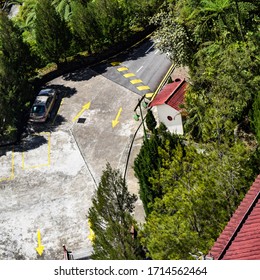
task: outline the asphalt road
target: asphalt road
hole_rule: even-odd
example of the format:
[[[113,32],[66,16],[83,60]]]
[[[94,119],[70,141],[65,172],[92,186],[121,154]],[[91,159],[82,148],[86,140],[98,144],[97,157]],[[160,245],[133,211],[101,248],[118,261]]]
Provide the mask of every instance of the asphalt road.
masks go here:
[[[131,48],[130,52],[124,52],[110,59],[106,62],[93,67],[91,69],[111,80],[142,96],[145,92],[146,93],[154,92],[157,88],[163,77],[164,77],[171,65],[171,63],[168,58],[157,49],[155,49],[154,42],[150,39],[146,39],[143,43],[135,47]],[[137,86],[141,85],[148,86],[150,89],[142,91],[138,90]],[[132,85],[130,81],[135,79],[139,79],[143,82]],[[124,67],[128,68],[123,71],[115,71],[115,68],[119,69]],[[128,74],[135,74],[127,78],[123,76]],[[114,66],[110,63],[119,63]]]
[[[91,69],[87,68],[60,77],[50,82],[48,86],[56,88],[59,98],[47,124],[32,127],[30,135],[19,145],[0,150],[0,259],[62,259],[63,255],[62,243],[76,255],[87,256],[91,253],[92,246],[88,237],[90,232],[87,220],[87,214],[103,170],[107,162],[124,172],[133,136],[140,124],[133,119],[133,110],[137,103],[140,96],[150,90],[138,90],[137,86],[149,86],[153,91],[156,87],[150,80],[159,82],[162,75],[168,70],[169,62],[152,47],[148,40],[138,49],[132,50],[124,60],[119,61],[120,56]],[[133,161],[141,146],[143,134],[140,129],[133,144],[126,180],[130,191],[138,195],[138,183],[133,173]],[[141,201],[137,200],[134,216],[140,222],[144,222],[144,214]],[[41,243],[44,247],[43,255],[39,255],[36,250],[39,246],[38,229],[41,234]],[[125,77],[124,74],[134,74],[130,77]],[[142,80],[136,83],[131,83],[132,80]],[[127,70],[119,71],[124,66]],[[148,71],[151,67],[155,70]],[[159,68],[162,62],[162,70]]]

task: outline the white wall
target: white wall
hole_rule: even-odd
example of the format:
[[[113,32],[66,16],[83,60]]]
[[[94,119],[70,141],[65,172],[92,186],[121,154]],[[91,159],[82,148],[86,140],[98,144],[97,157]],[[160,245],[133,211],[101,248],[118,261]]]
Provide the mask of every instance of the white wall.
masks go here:
[[[158,115],[160,122],[163,122],[169,130],[172,133],[179,134],[183,135],[183,131],[182,118],[180,112],[176,110],[168,105],[164,104],[156,106],[157,108]],[[172,119],[173,120],[169,120],[167,117],[171,117]]]

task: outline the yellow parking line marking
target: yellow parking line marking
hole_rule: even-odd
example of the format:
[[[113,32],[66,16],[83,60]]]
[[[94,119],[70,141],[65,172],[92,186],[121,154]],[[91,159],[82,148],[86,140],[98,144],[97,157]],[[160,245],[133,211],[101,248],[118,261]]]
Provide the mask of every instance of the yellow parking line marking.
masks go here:
[[[133,73],[129,73],[122,75],[126,78],[132,77],[136,75]]]
[[[113,66],[117,66],[120,65],[120,62],[111,62],[110,64]]]
[[[129,69],[126,67],[121,67],[116,70],[120,72],[125,71]]]
[[[152,97],[154,93],[147,93],[146,92],[145,97],[149,99],[152,98]]]
[[[142,85],[144,86],[138,86],[137,89],[141,91],[145,90],[149,90],[151,88],[148,86]]]
[[[15,176],[14,175],[14,152],[12,149],[12,153],[11,168],[11,176],[10,176],[6,178],[0,178],[0,182],[4,181],[8,181],[13,180]]]
[[[142,80],[138,79],[135,79],[130,81],[132,84],[142,83]]]
[[[51,133],[49,132],[41,132],[43,133],[35,134],[33,135],[39,135],[48,134],[48,162],[43,164],[36,165],[30,166],[25,166],[24,153],[23,151],[22,153],[22,169],[25,170],[37,168],[46,166],[50,166],[51,162],[50,153],[51,152],[50,149],[50,143]]]

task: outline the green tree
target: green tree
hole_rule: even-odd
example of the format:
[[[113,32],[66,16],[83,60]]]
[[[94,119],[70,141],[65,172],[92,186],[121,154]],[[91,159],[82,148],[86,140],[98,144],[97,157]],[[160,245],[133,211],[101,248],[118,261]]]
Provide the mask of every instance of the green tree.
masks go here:
[[[120,40],[124,40],[127,36],[126,29],[129,34],[129,24],[128,19],[125,14],[125,10],[123,6],[119,4],[119,0],[96,0],[94,3],[90,3],[93,8],[93,10],[96,20],[99,24],[102,35],[102,44],[106,47],[109,45],[119,42]]]
[[[33,73],[34,65],[34,59],[31,55],[28,45],[23,42],[22,36],[20,31],[7,16],[4,12],[0,12],[0,109],[1,120],[0,123],[0,134],[3,136],[7,134],[13,134],[15,137],[17,129],[20,129],[24,122],[24,115],[29,106],[29,102],[32,97],[32,88],[28,81],[28,80]]]
[[[126,184],[118,170],[113,170],[108,162],[105,170],[104,170],[95,196],[93,199],[93,205],[89,210],[89,222],[94,233],[93,248],[93,252],[92,259],[107,260],[125,259],[123,260],[139,259],[143,259],[143,252],[140,246],[138,237],[131,234],[131,229],[133,225],[137,230],[136,222],[132,216],[134,208],[134,203],[137,199],[135,195],[132,195],[128,192]]]
[[[99,41],[102,36],[99,24],[96,19],[95,14],[93,11],[94,4],[84,4],[79,1],[74,1],[71,6],[72,10],[70,20],[70,24],[74,37],[75,45],[77,45],[80,50],[86,50],[90,53],[98,49],[99,45]]]
[[[47,62],[54,62],[59,65],[61,59],[66,59],[66,57],[69,53],[71,40],[71,33],[64,19],[62,19],[58,13],[53,5],[51,0],[42,0],[37,3],[36,10],[35,29],[35,33],[37,48],[39,52],[43,59]]]
[[[154,201],[153,210],[148,217],[142,233],[142,240],[143,244],[147,249],[152,259],[192,259],[192,254],[196,254],[200,251],[206,254],[230,218],[251,184],[256,173],[252,166],[254,163],[251,158],[251,154],[242,143],[238,143],[230,148],[224,145],[219,146],[199,147],[186,146],[186,147],[177,146],[172,156],[169,156],[169,148],[160,150],[159,156],[163,158],[161,167],[151,175],[150,180],[154,188],[160,188],[163,195]]]
[[[138,179],[140,188],[139,192],[141,200],[142,200],[145,212],[148,215],[152,210],[154,200],[162,195],[160,188],[153,188],[150,179],[151,175],[154,170],[158,170],[161,164],[161,160],[158,148],[168,146],[172,148],[168,150],[171,155],[171,152],[180,140],[177,135],[172,135],[166,131],[166,127],[161,124],[158,129],[154,131],[150,138],[143,142],[142,146],[139,153],[135,159],[134,164],[134,169],[135,175]]]
[[[146,116],[146,124],[148,129],[152,132],[153,132],[156,127],[157,123],[153,114],[151,110],[148,110]]]
[[[170,6],[166,6],[166,8],[162,9],[151,18],[150,23],[158,27],[157,28],[153,35],[153,38],[156,43],[156,47],[161,51],[165,53],[176,66],[185,65],[189,65],[191,58],[196,46],[193,41],[192,36],[189,31],[183,23],[178,22],[175,16],[174,8]]]

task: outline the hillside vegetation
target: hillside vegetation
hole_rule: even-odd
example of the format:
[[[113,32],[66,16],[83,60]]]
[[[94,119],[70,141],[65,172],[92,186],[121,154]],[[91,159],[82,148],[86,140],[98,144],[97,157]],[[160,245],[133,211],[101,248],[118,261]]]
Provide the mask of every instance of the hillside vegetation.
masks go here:
[[[159,12],[151,20],[158,28],[154,35],[158,48],[168,54],[176,66],[185,65],[189,67],[190,85],[185,98],[184,112],[185,122],[184,127],[185,135],[181,137],[174,136],[159,128],[154,131],[150,139],[144,142],[140,152],[135,161],[135,172],[140,184],[140,193],[147,215],[146,222],[140,236],[143,245],[152,259],[192,259],[201,252],[206,255],[259,172],[260,163],[259,158],[259,107],[260,94],[259,57],[259,1],[219,0],[179,0],[174,1],[166,1]]]

